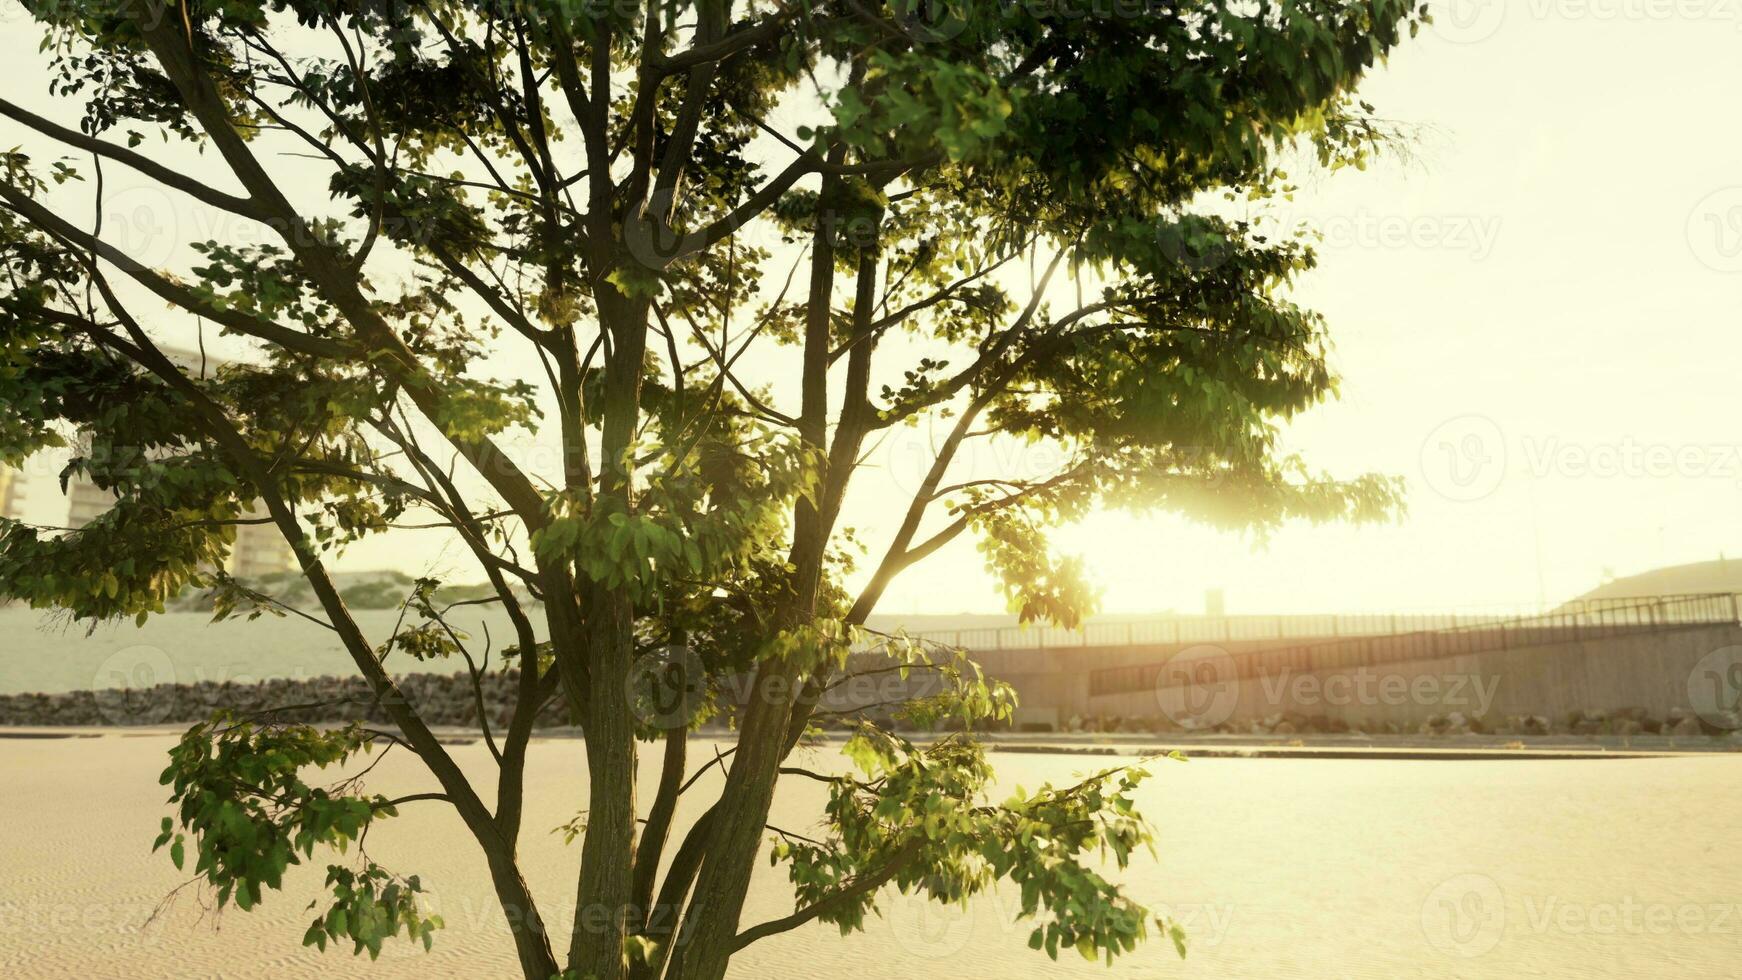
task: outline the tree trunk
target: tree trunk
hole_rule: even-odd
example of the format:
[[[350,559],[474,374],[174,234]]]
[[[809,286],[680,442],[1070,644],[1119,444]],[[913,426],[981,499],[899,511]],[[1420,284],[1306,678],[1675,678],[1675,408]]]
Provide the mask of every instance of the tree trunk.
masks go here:
[[[589,802],[569,966],[581,977],[622,980],[626,974],[624,939],[640,927],[633,910],[636,815],[636,759],[635,722],[627,691],[634,658],[633,601],[624,590],[590,586],[584,589],[585,669],[588,676],[585,735],[589,775]],[[632,477],[623,458],[632,446],[637,428],[648,310],[645,304],[600,296],[600,316],[617,344],[608,361],[603,411],[598,503],[615,500],[627,511],[633,503]]]
[[[786,658],[763,662],[758,668],[733,760],[710,829],[705,856],[686,915],[686,945],[673,965],[672,980],[720,980],[733,951],[742,908],[765,827],[786,744],[799,665]],[[799,429],[808,446],[820,452],[827,448],[828,374],[831,342],[830,327],[835,254],[829,218],[820,213],[812,247]],[[793,599],[776,622],[786,630],[801,627],[813,621],[831,515],[802,500],[795,506],[793,548]],[[825,177],[823,199],[828,199],[837,179]],[[838,147],[831,151],[831,161],[839,163],[845,152]]]

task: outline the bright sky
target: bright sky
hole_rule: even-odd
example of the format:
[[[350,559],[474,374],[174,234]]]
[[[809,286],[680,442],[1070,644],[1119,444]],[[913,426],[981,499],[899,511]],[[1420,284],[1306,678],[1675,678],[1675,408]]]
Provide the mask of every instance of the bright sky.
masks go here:
[[[1287,527],[1264,546],[1174,520],[1106,514],[1060,533],[1061,544],[1088,560],[1111,612],[1199,611],[1206,588],[1224,588],[1229,612],[1355,611],[1560,600],[1596,585],[1603,575],[1742,552],[1742,248],[1742,132],[1720,108],[1742,87],[1742,4],[1734,0],[1468,0],[1435,10],[1440,23],[1403,49],[1362,90],[1387,118],[1421,129],[1414,157],[1313,182],[1287,211],[1324,231],[1320,268],[1303,283],[1298,297],[1328,316],[1344,381],[1342,400],[1295,423],[1288,439],[1313,464],[1344,476],[1370,470],[1405,477],[1410,511],[1399,523],[1375,527]],[[1001,599],[965,540],[903,576],[879,608],[880,613],[1001,612]],[[862,536],[879,555],[893,525],[893,494],[909,486],[929,432],[899,432],[874,452],[854,494]],[[9,96],[49,112],[34,30],[4,32]],[[468,578],[458,551],[400,542],[358,547],[345,566],[447,567]],[[31,519],[54,523],[46,489],[33,495]],[[26,140],[0,123],[0,144]],[[1020,469],[1046,461],[1006,457]],[[112,194],[127,187],[111,167]]]

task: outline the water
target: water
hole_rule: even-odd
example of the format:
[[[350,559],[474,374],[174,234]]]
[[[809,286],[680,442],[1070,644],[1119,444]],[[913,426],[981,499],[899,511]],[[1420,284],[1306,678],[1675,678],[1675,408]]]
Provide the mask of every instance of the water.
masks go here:
[[[856,980],[915,980],[1027,976],[1281,980],[1436,978],[1733,978],[1742,945],[1742,855],[1732,844],[1742,823],[1742,757],[1708,756],[1628,760],[1450,762],[1205,759],[1159,765],[1141,800],[1159,832],[1159,859],[1136,863],[1125,879],[1135,894],[1187,921],[1193,948],[1183,962],[1160,940],[1108,969],[1065,952],[1056,965],[1029,949],[1011,895],[985,895],[964,912],[885,895],[884,914],[863,934],[842,938],[833,927],[812,926],[753,945],[733,960],[732,977],[778,980],[850,975]],[[157,777],[169,736],[110,733],[93,738],[0,743],[0,977],[514,977],[512,951],[494,916],[485,869],[457,819],[440,804],[420,803],[370,833],[369,855],[393,869],[421,874],[448,923],[431,954],[392,945],[376,964],[298,946],[321,872],[304,868],[254,913],[203,914],[193,888],[148,928],[140,925],[155,904],[182,880],[163,856],[146,853],[165,809]],[[534,742],[522,866],[553,921],[572,896],[579,849],[548,833],[584,806],[584,767],[578,742],[557,739]],[[1005,783],[1033,787],[1109,763],[1105,756],[994,755]],[[774,823],[799,832],[814,825],[821,793],[808,780],[788,780],[777,799]],[[761,861],[745,924],[791,911],[784,875]],[[370,788],[393,795],[430,788],[415,759],[394,752],[370,777]],[[481,744],[451,749],[465,769],[483,778],[494,767]],[[719,785],[711,775],[698,783],[680,818],[692,818]],[[834,765],[833,749],[812,749],[811,766]]]
[[[40,611],[14,606],[0,609],[0,694],[148,686],[157,683],[216,681],[251,683],[269,678],[303,679],[325,675],[355,676],[357,669],[334,634],[321,625],[293,616],[212,623],[209,613],[173,612],[151,618],[140,628],[130,621],[101,625],[93,632]],[[476,606],[453,610],[449,621],[472,637],[468,642],[475,656],[483,653],[486,630],[495,651],[515,640],[509,619],[499,608]],[[353,613],[366,637],[378,644],[391,635],[399,614],[397,610],[358,610]],[[424,665],[401,655],[389,661],[390,671],[453,673],[460,667],[455,662],[435,661]],[[493,653],[490,664],[500,663]]]
[[[71,624],[62,616],[14,605],[0,608],[0,694],[49,693],[118,687],[137,688],[157,683],[216,681],[247,683],[268,679],[304,679],[323,675],[356,676],[356,668],[332,631],[294,615],[212,623],[209,613],[173,612],[151,617],[139,628],[130,620],[100,625],[93,631],[85,624]],[[508,616],[495,606],[467,606],[450,611],[449,621],[472,638],[467,642],[476,656],[485,648],[486,631],[494,651],[515,640]],[[354,617],[371,644],[381,644],[392,634],[400,614],[391,610],[353,610]],[[461,668],[455,661],[419,663],[401,655],[388,662],[392,672],[455,673]],[[966,617],[919,617],[912,617],[914,630],[941,628]],[[533,609],[531,619],[539,639],[547,637],[541,612]],[[892,630],[900,624],[893,619],[873,617],[873,627]],[[978,617],[998,623],[1010,617]]]

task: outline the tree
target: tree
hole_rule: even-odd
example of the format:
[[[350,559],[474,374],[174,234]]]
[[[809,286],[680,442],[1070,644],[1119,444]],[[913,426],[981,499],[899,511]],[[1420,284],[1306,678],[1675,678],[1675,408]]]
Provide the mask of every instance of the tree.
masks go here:
[[[283,611],[278,600],[214,572],[256,500],[293,547],[319,609],[395,722],[392,733],[221,717],[186,734],[164,775],[179,806],[159,840],[239,908],[262,902],[287,868],[411,805],[452,805],[485,855],[527,976],[720,978],[738,948],[815,919],[856,929],[886,883],[951,902],[1006,880],[1020,888],[1035,947],[1111,957],[1134,948],[1153,918],[1094,868],[1098,853],[1123,862],[1148,839],[1130,793],[1142,771],[1118,769],[999,803],[985,799],[990,771],[971,736],[917,746],[863,719],[848,743],[848,774],[806,773],[788,759],[844,680],[877,669],[931,677],[905,709],[916,719],[996,723],[1011,701],[960,653],[882,637],[877,667],[848,654],[869,640],[862,625],[896,575],[969,534],[1020,617],[1075,626],[1094,598],[1080,568],[1047,548],[1046,529],[1101,504],[1184,511],[1233,528],[1381,516],[1396,502],[1390,480],[1325,478],[1277,449],[1278,424],[1334,392],[1322,319],[1288,300],[1288,283],[1314,263],[1309,240],[1218,211],[1216,195],[1258,204],[1289,189],[1283,161],[1330,169],[1364,161],[1388,136],[1353,86],[1426,16],[1409,0],[1304,0],[1081,6],[984,0],[541,4],[324,0],[25,0],[45,30],[61,121],[0,99],[0,113],[58,149],[48,163],[11,150],[0,187],[5,293],[0,302],[0,440],[9,461],[83,433],[72,467],[117,494],[114,510],[77,533],[5,524],[0,579],[8,594],[92,620],[151,615],[187,587],[216,589],[220,613]],[[471,656],[422,580],[395,635],[365,637],[328,574],[330,556],[355,540],[398,528],[409,513],[446,527],[463,544],[516,628],[517,705],[504,726],[480,722],[500,771],[494,791],[469,783],[388,673],[409,657]],[[554,698],[583,730],[588,784],[572,942],[558,950],[516,863],[527,747],[536,712]],[[51,201],[87,188],[103,213],[104,175],[118,167],[153,180],[185,206],[265,232],[264,242],[200,241],[192,263],[141,262]],[[394,932],[431,941],[416,882],[367,862],[329,866],[333,902],[305,938],[375,951]],[[844,520],[849,483],[869,447],[895,427],[924,423],[946,431],[892,538],[862,548]],[[767,924],[739,921],[778,779],[821,778],[830,788],[823,840],[775,843],[798,894],[793,915]],[[425,762],[440,790],[398,802],[304,779],[379,742],[404,747]],[[687,783],[686,733],[715,712],[730,712],[739,732],[720,793],[679,840],[671,832]],[[1047,474],[963,473],[964,448],[986,439],[1049,443],[1064,463]],[[216,372],[171,356],[165,336],[211,325],[250,353]],[[482,357],[508,347],[537,355],[538,381],[484,377]],[[508,440],[554,416],[551,465],[509,451]],[[658,792],[642,806],[633,783],[643,744],[658,744]],[[209,165],[195,173],[172,162],[174,143],[198,146]],[[761,384],[747,370],[786,351],[792,368]]]

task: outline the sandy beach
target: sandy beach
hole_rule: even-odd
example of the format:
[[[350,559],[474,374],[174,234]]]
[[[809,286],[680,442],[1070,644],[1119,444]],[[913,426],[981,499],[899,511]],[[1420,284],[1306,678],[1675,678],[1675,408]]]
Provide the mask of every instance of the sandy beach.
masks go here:
[[[1010,895],[987,895],[967,909],[932,907],[886,892],[883,917],[845,939],[830,927],[808,928],[757,944],[733,960],[732,976],[778,980],[847,974],[863,980],[999,976],[1337,978],[1732,978],[1742,946],[1742,856],[1726,844],[1742,826],[1742,757],[1711,755],[1636,759],[1407,762],[1331,759],[1206,759],[1158,764],[1142,802],[1158,829],[1159,859],[1136,863],[1126,880],[1140,897],[1187,923],[1192,950],[1182,962],[1165,942],[1154,942],[1110,969],[1068,955],[1055,964],[1029,950]],[[154,920],[151,912],[183,879],[163,856],[148,854],[166,793],[155,783],[170,736],[113,731],[66,738],[0,740],[0,959],[0,976],[33,978],[512,977],[513,959],[481,863],[458,821],[437,804],[414,805],[370,835],[368,854],[396,871],[421,875],[446,923],[431,954],[395,944],[376,963],[298,946],[322,872],[305,866],[253,913],[207,911],[196,886],[186,889]],[[584,771],[577,742],[551,738],[533,743],[523,864],[551,922],[564,920],[579,852],[550,833],[581,805]],[[1002,779],[1030,787],[1114,762],[1109,757],[1002,753],[995,757]],[[413,757],[391,754],[369,777],[371,788],[394,795],[428,788]],[[791,910],[783,876],[763,863],[745,923]],[[814,824],[818,794],[789,780],[776,804],[776,821],[800,832]],[[483,774],[492,763],[476,743],[452,749],[468,770]],[[833,748],[823,747],[810,764],[837,765]],[[705,778],[694,790],[698,798],[718,785]]]

